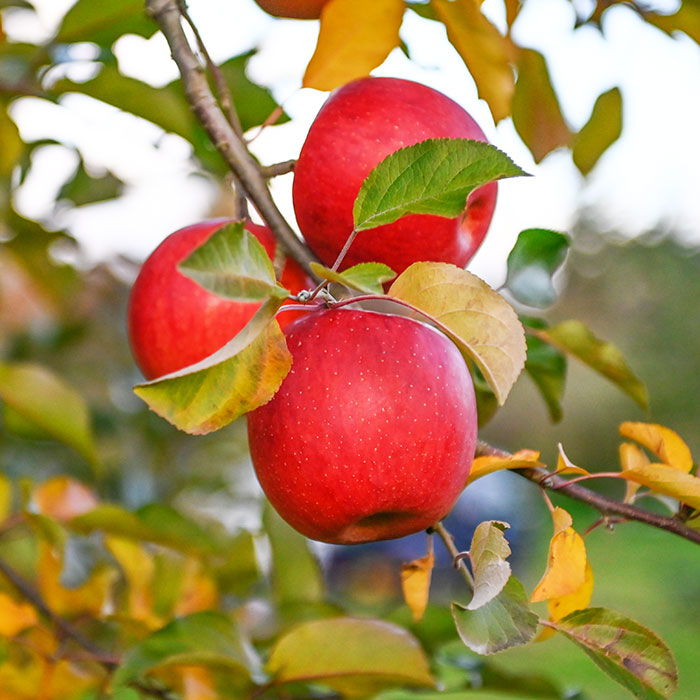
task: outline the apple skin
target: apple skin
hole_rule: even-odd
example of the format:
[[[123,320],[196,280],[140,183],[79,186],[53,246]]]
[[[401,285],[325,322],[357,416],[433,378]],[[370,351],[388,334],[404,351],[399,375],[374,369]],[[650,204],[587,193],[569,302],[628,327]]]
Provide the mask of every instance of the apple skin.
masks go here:
[[[266,12],[274,16],[279,17],[298,19],[319,19],[322,8],[330,0],[255,0],[258,5]]]
[[[295,168],[293,187],[294,210],[301,232],[314,253],[327,265],[332,265],[353,229],[353,205],[363,180],[376,165],[396,150],[433,138],[466,138],[486,142],[485,135],[470,115],[454,101],[432,88],[404,79],[369,77],[351,82],[334,91],[320,110],[309,131]],[[475,190],[470,197],[464,214],[454,219],[429,215],[408,215],[395,222],[359,233],[342,264],[341,269],[363,262],[383,262],[399,274],[415,261],[441,261],[464,267],[475,253],[487,233],[496,203],[497,183],[493,182]]]
[[[177,270],[177,265],[213,233],[232,220],[226,219],[214,219],[185,227],[168,236],[145,261],[131,290],[127,315],[128,336],[134,359],[147,379],[153,379],[175,371],[199,361],[216,351],[237,334],[260,307],[260,302],[245,303],[222,298],[209,292]],[[280,281],[286,288],[295,293],[313,285],[300,267],[294,260],[286,260]],[[267,227],[247,222],[245,227],[259,239],[270,257],[274,255],[275,237]],[[279,317],[282,324],[290,323],[298,314],[294,312],[286,312]]]
[[[318,308],[286,327],[285,334],[293,359],[292,369],[271,401],[248,414],[248,431],[251,456],[261,488],[283,519],[307,537],[334,544],[354,544],[401,537],[427,528],[446,516],[466,484],[475,450],[477,417],[473,384],[464,359],[452,342],[433,328],[408,318],[368,311]]]

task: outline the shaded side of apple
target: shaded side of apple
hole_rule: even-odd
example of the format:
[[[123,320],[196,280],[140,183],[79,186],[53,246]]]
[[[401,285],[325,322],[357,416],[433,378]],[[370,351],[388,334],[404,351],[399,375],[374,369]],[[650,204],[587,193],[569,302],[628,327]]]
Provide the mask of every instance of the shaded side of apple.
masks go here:
[[[293,359],[293,368],[272,400],[247,416],[251,456],[263,490],[280,515],[296,529],[311,538],[337,544],[351,544],[399,537],[428,528],[447,514],[465,485],[475,450],[477,417],[472,380],[461,354],[447,338],[429,326],[404,317],[348,309],[312,310],[284,330]]]
[[[240,331],[260,306],[260,302],[246,303],[224,299],[209,292],[177,271],[177,265],[216,231],[230,221],[226,219],[216,219],[195,224],[179,230],[167,237],[154,251],[144,263],[131,291],[127,317],[129,339],[134,358],[146,378],[153,379],[180,369],[203,359],[221,347]],[[288,259],[283,270],[281,283],[295,293],[312,284],[297,263]],[[245,227],[260,240],[270,257],[274,255],[275,239],[269,228],[248,222]],[[297,316],[296,312],[286,312],[279,317],[282,324],[290,323]]]
[[[433,138],[464,138],[486,141],[484,134],[472,117],[460,106],[442,93],[415,82],[391,78],[364,78],[345,85],[332,93],[313,122],[301,151],[295,170],[293,189],[294,209],[300,229],[312,250],[327,266],[333,263],[353,229],[353,204],[363,180],[376,165],[396,150]],[[393,223],[362,232],[355,239],[341,267],[345,268],[361,262],[374,261],[385,263],[399,273],[414,262],[421,260],[447,262],[464,267],[474,254],[487,233],[495,207],[498,184],[494,182],[475,190],[469,199],[464,213],[455,219],[426,215],[409,215]]]

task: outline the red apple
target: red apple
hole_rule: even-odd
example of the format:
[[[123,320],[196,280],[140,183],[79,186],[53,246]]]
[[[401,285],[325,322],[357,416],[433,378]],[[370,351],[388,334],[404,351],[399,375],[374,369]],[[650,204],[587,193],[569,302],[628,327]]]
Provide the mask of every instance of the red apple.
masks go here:
[[[240,331],[260,306],[260,302],[246,303],[224,299],[209,292],[177,270],[177,265],[213,233],[230,221],[225,219],[215,219],[189,226],[177,231],[166,238],[145,261],[132,289],[128,309],[128,334],[134,357],[146,378],[152,379],[180,369],[203,359],[221,347]],[[311,282],[294,260],[287,260],[280,282],[294,293],[311,286]],[[245,228],[255,235],[272,258],[275,248],[275,239],[269,228],[248,222]],[[295,312],[287,312],[279,317],[282,323],[290,323],[295,317]]]
[[[349,544],[401,537],[432,526],[448,513],[466,483],[475,450],[477,418],[473,384],[464,359],[451,341],[430,326],[404,317],[357,310],[315,308],[286,328],[285,333],[293,359],[292,369],[271,401],[247,415],[251,456],[261,487],[274,507],[289,524],[308,537],[335,544]]]
[[[300,229],[312,250],[327,266],[333,263],[353,229],[353,205],[363,180],[380,161],[397,150],[431,138],[454,137],[486,141],[483,131],[464,109],[445,95],[421,84],[401,79],[372,77],[353,81],[333,92],[321,109],[310,129],[295,168],[293,191],[294,208]],[[494,182],[477,189],[470,196],[462,215],[454,219],[429,215],[409,215],[393,223],[359,233],[343,262],[341,268],[368,261],[384,262],[399,274],[413,262],[422,260],[447,262],[464,267],[474,254],[486,235],[495,206],[498,185]]]
[[[315,19],[319,18],[323,7],[329,0],[256,0],[257,4],[268,13],[274,16],[299,19]]]

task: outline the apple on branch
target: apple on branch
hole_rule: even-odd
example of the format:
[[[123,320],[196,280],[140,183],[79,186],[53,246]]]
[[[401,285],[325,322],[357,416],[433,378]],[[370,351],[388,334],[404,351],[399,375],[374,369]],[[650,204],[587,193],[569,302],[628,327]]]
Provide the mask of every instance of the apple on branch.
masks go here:
[[[337,544],[351,544],[401,537],[430,527],[447,514],[466,484],[475,449],[477,422],[475,398],[471,376],[459,350],[445,335],[427,325],[405,317],[362,310],[332,309],[317,306],[286,327],[285,333],[293,361],[292,368],[272,400],[247,415],[251,456],[259,481],[270,502],[288,523],[310,538]]]
[[[434,138],[459,138],[486,141],[484,134],[476,122],[462,107],[446,96],[424,85],[403,79],[369,77],[348,83],[331,94],[312,124],[295,168],[293,187],[294,210],[301,231],[307,243],[325,265],[332,265],[353,230],[353,205],[364,179],[382,160],[399,149]],[[497,182],[491,182],[473,191],[466,201],[463,213],[455,218],[423,214],[411,214],[391,223],[358,233],[341,264],[342,269],[364,262],[382,262],[399,274],[415,261],[449,262],[463,268],[475,253],[487,233],[494,211],[497,193]]]
[[[144,263],[132,288],[128,310],[128,333],[133,356],[147,379],[154,379],[191,365],[214,353],[238,333],[252,317],[260,306],[260,302],[244,302],[227,299],[208,291],[178,271],[177,266],[195,249],[206,241],[212,234],[231,220],[215,219],[185,227],[168,236],[154,251]],[[281,277],[281,284],[294,293],[310,287],[312,283],[295,261],[287,259]],[[267,227],[247,222],[244,227],[262,243],[269,256],[273,258],[276,245],[274,235]],[[293,322],[296,312],[288,312],[279,318],[282,324]]]

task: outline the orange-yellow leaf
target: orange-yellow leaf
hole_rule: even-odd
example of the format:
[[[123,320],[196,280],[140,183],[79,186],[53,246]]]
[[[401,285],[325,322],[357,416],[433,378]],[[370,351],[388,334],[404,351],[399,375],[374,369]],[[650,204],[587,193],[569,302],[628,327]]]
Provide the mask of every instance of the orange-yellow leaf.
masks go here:
[[[558,444],[558,452],[557,473],[562,474],[572,473],[584,475],[590,474],[587,470],[574,464],[571,461],[565,453],[561,444]]]
[[[42,541],[39,545],[39,552],[37,572],[40,593],[50,608],[59,615],[72,617],[84,614],[99,618],[106,610],[107,604],[111,597],[111,591],[116,572],[111,568],[103,565],[98,567],[84,584],[76,588],[67,589],[60,584],[60,578],[62,567],[62,559],[47,543]]]
[[[461,56],[476,84],[479,96],[487,102],[496,123],[510,114],[515,84],[514,74],[510,59],[513,52],[512,45],[508,37],[503,36],[481,11],[482,0],[432,0],[431,4],[440,20],[445,24],[449,40]]]
[[[209,669],[203,667],[193,666],[187,666],[178,669],[181,676],[180,681],[182,689],[182,696],[183,700],[218,700],[220,696],[216,689],[215,683]]]
[[[553,511],[554,529],[554,535],[550,542],[547,569],[543,577],[534,590],[531,597],[531,602],[537,602],[557,598],[574,593],[581,587],[585,580],[586,558],[585,545],[582,538],[571,526],[571,516],[563,509],[558,507]]]
[[[693,466],[692,455],[687,445],[674,431],[661,425],[637,422],[623,422],[620,426],[619,431],[622,436],[636,441],[648,449],[664,463],[684,473],[689,473]]]
[[[122,569],[128,588],[128,614],[131,618],[145,623],[149,628],[154,629],[162,625],[163,621],[156,616],[153,611],[153,594],[152,585],[155,572],[155,566],[153,558],[140,543],[129,539],[115,536],[105,536],[105,545]]]
[[[0,591],[0,635],[7,637],[13,637],[21,631],[38,623],[38,617],[35,608],[27,602],[18,602],[5,593]]]
[[[33,499],[38,509],[41,513],[61,522],[67,521],[74,517],[81,515],[94,509],[98,504],[98,499],[90,489],[76,480],[66,477],[57,477],[48,480],[40,485],[34,490]]]
[[[623,471],[631,470],[641,466],[645,466],[651,463],[649,459],[640,447],[632,443],[622,443],[619,448],[621,466]],[[628,480],[626,483],[626,490],[624,502],[629,504],[633,499],[641,484]]]
[[[700,510],[700,478],[684,473],[669,465],[657,463],[651,463],[646,465],[640,465],[622,472],[621,476],[649,488],[656,493],[667,495],[695,508]]]
[[[541,452],[527,449],[523,449],[518,451],[507,457],[489,456],[481,456],[474,459],[467,482],[468,484],[483,476],[497,471],[506,469],[529,468],[535,468],[545,466],[539,461],[540,453]]]
[[[185,564],[185,570],[179,598],[176,604],[174,612],[177,616],[189,615],[193,613],[217,608],[219,599],[217,586],[212,576],[203,570],[201,562],[194,558],[189,558]]]
[[[412,613],[413,619],[416,623],[421,619],[426,609],[429,597],[429,590],[432,572],[434,565],[434,554],[432,550],[432,539],[430,539],[430,548],[426,556],[401,565],[401,585],[404,598]]]
[[[366,76],[386,59],[390,52],[400,44],[399,32],[405,8],[403,0],[331,0],[324,7],[321,17],[320,33],[315,51],[307,67],[303,80],[303,86],[328,91],[355,79]]]

